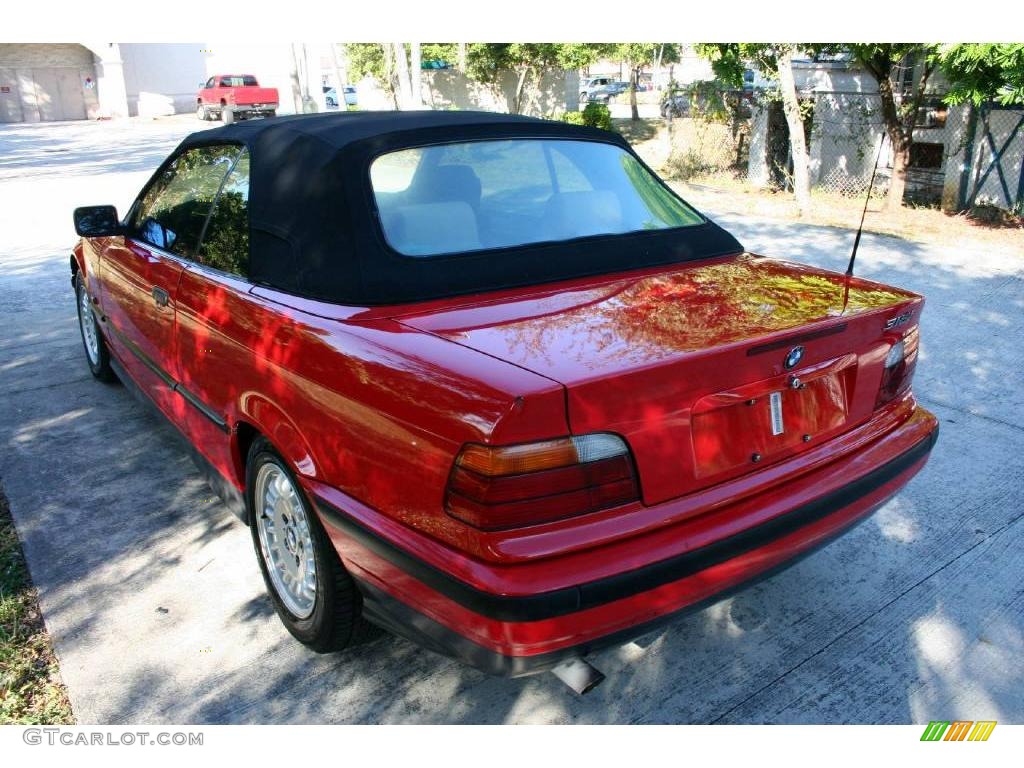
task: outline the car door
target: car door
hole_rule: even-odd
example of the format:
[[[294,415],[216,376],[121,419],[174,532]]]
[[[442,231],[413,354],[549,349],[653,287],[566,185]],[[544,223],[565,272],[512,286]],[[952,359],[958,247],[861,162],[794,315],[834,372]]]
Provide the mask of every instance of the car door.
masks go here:
[[[110,239],[103,255],[101,272],[102,290],[101,300],[109,338],[120,360],[135,382],[177,423],[182,413],[180,398],[173,393],[177,379],[175,336],[176,296],[180,277],[187,259],[193,256],[217,193],[229,168],[241,149],[234,145],[218,145],[192,149],[180,154],[162,167],[133,206],[128,217],[125,236]]]
[[[270,319],[274,314],[255,302],[249,294],[252,285],[248,280],[249,248],[249,153],[242,150],[222,185],[197,250],[181,275],[177,299],[178,369],[180,373],[179,391],[191,406],[184,414],[182,429],[211,465],[228,477],[235,475],[230,449],[228,424],[233,422],[232,404],[238,402],[241,392],[251,390],[260,360],[265,360],[278,342],[278,330]],[[269,372],[264,368],[259,375],[264,378]]]
[[[201,88],[199,95],[200,103],[207,104],[215,103],[214,92],[215,79],[211,76]]]

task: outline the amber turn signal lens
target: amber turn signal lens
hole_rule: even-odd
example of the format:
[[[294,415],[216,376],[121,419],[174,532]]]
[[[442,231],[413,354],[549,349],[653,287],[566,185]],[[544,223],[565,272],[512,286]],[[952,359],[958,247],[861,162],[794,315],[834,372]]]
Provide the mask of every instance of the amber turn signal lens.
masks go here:
[[[499,447],[476,444],[467,444],[457,460],[458,466],[486,476],[499,476],[520,474],[558,468],[628,454],[628,449],[622,439],[612,434],[597,433],[589,435],[561,438],[533,443]]]
[[[501,447],[493,447],[476,444],[467,445],[458,459],[458,466],[486,476],[497,476],[519,474],[567,466],[577,463],[577,455],[575,447],[569,438],[565,438],[529,444]]]

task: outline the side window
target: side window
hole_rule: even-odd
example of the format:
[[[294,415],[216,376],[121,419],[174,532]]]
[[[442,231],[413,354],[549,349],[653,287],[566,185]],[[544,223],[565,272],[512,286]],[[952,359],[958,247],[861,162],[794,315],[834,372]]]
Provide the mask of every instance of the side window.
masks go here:
[[[248,277],[249,245],[248,205],[249,187],[249,154],[244,149],[227,178],[216,202],[197,255],[197,261],[214,268],[244,277]]]
[[[151,185],[141,200],[133,217],[132,230],[135,236],[150,244],[187,258],[193,255],[214,199],[229,168],[240,151],[239,147],[232,145],[221,145],[188,150],[173,161]]]
[[[214,78],[210,77],[206,83],[205,88],[209,89],[214,87]]]

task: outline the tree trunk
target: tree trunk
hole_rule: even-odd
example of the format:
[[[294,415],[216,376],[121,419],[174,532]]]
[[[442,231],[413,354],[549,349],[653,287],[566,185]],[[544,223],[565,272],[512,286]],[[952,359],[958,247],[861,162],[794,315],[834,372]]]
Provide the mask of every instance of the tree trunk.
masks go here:
[[[789,139],[793,165],[793,178],[794,192],[800,216],[808,214],[810,209],[809,160],[803,122],[801,118],[799,105],[792,68],[792,48],[786,46],[778,57],[779,81],[785,115],[789,131]]]
[[[336,83],[336,94],[335,96],[337,107],[343,111],[347,110],[347,103],[345,100],[345,87],[347,83],[347,73],[343,73],[337,53],[337,43],[329,43],[333,70]]]
[[[303,97],[298,55],[296,49],[296,44],[291,44],[292,64],[290,75],[291,84],[292,88],[293,102],[295,106],[295,111],[299,114],[305,113],[305,105]]]
[[[410,64],[409,71],[411,90],[411,105],[412,109],[421,109],[423,105],[421,89],[422,81],[421,48],[419,43],[410,43]]]
[[[399,96],[395,71],[394,49],[390,43],[382,43],[385,70],[386,90],[390,94],[395,110],[400,110],[401,106],[399,100]]]
[[[773,191],[781,191],[785,189],[786,181],[788,174],[788,163],[789,147],[788,128],[784,111],[781,102],[772,99],[766,106],[767,113],[765,146],[767,169],[767,187]]]
[[[636,94],[637,90],[639,67],[631,67],[630,81],[629,88],[630,95],[631,121],[640,121]]]
[[[467,68],[467,43],[458,43],[458,67],[461,72],[465,73]]]
[[[391,43],[395,65],[395,70],[397,74],[400,95],[399,100],[399,108],[403,110],[411,108],[412,104],[412,98],[408,58],[405,51],[405,47],[404,43]]]
[[[908,139],[899,144],[893,141],[893,161],[892,174],[888,194],[884,208],[886,212],[898,211],[902,207],[907,180],[907,171],[909,164],[911,143]]]
[[[522,98],[529,72],[529,66],[524,66],[519,69],[518,74],[517,83],[513,98],[513,103],[512,108],[513,114],[521,114],[522,106]]]
[[[898,210],[902,207],[906,181],[906,169],[909,161],[910,141],[899,115],[889,74],[885,71],[878,71],[876,76],[881,104],[881,110],[886,132],[890,140],[893,153],[893,170],[884,210],[889,212]]]

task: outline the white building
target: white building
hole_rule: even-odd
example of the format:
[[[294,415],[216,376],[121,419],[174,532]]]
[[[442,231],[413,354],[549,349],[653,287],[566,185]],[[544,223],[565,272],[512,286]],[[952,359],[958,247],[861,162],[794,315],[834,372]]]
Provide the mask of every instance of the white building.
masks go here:
[[[194,110],[198,88],[211,74],[232,73],[254,74],[264,86],[278,87],[282,113],[301,111],[303,87],[315,100],[321,97],[320,50],[303,44],[251,45],[222,46],[206,43],[135,44],[117,43],[0,44],[0,123],[167,115]]]

